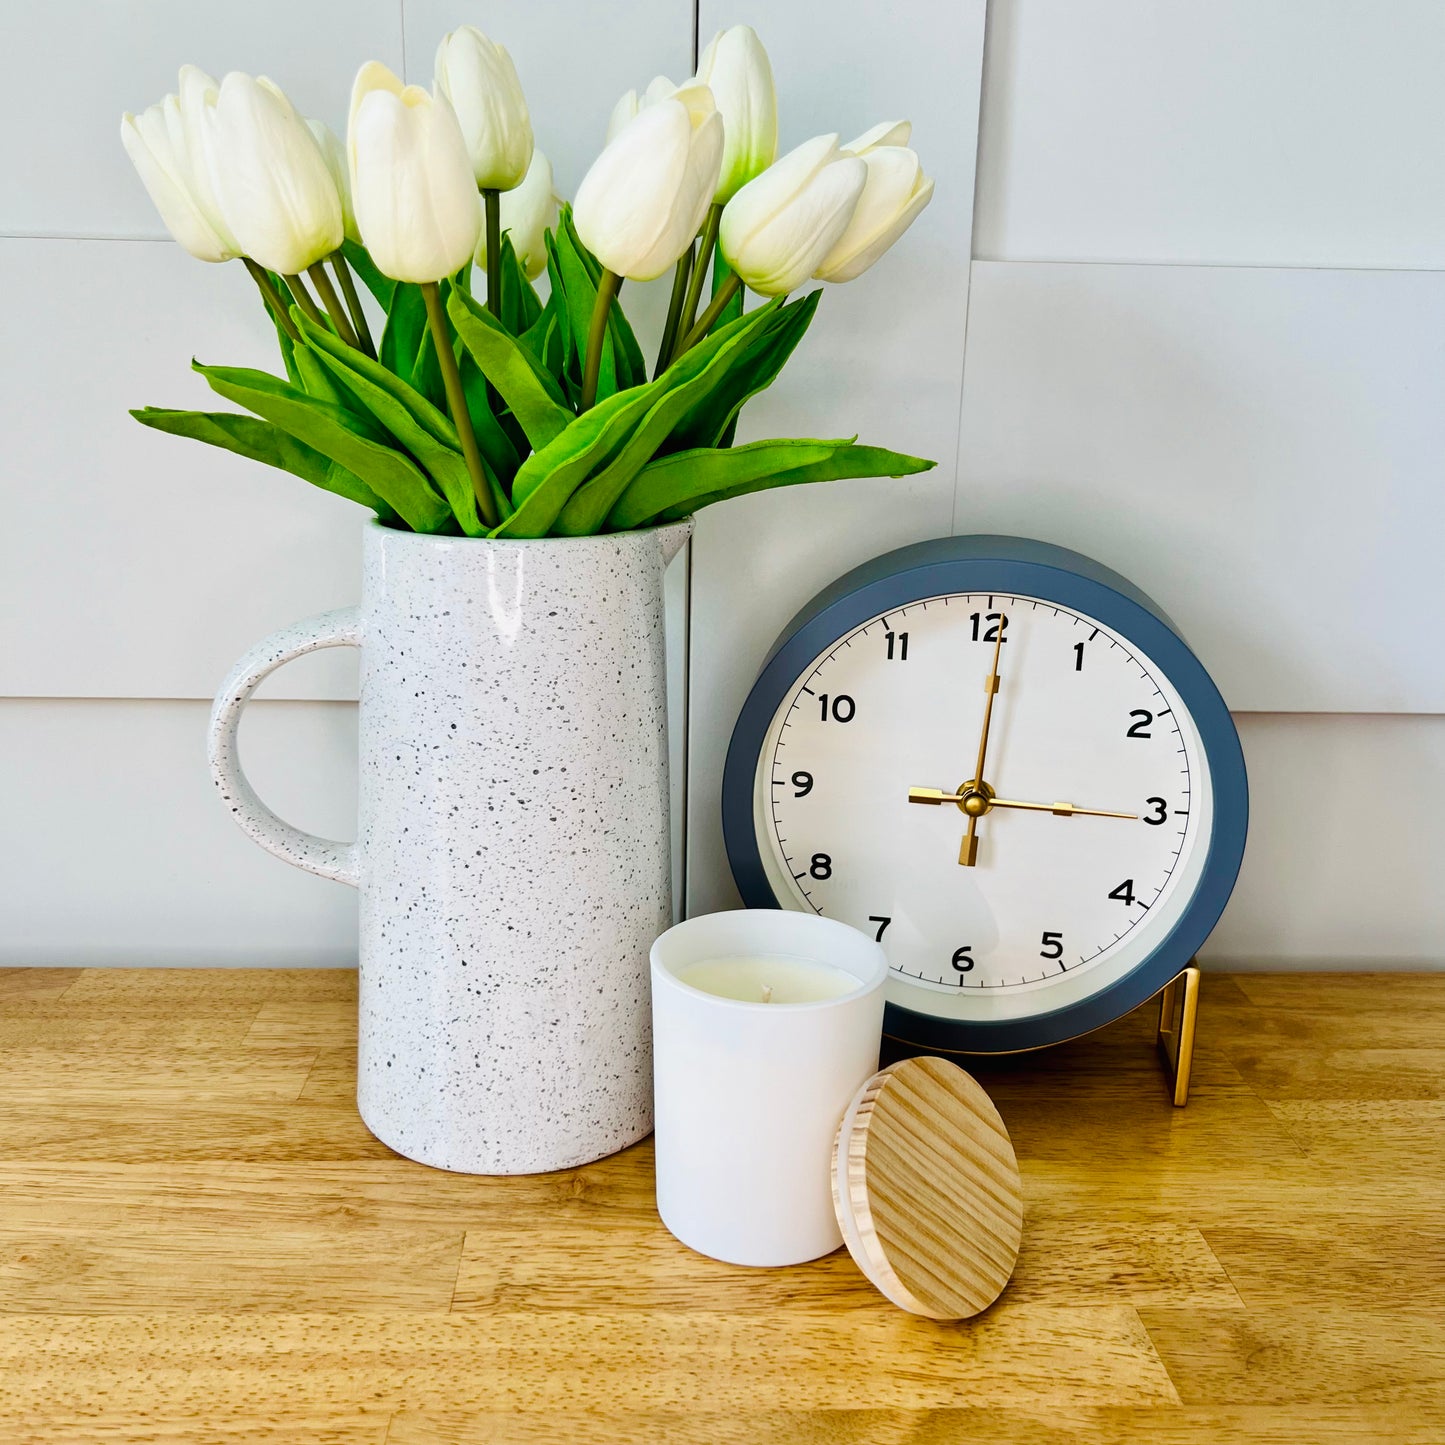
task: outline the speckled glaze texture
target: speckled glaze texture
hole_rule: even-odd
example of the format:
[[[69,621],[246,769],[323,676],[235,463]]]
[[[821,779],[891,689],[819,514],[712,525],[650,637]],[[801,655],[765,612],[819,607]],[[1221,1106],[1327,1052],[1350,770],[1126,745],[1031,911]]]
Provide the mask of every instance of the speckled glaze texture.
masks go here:
[[[652,1128],[649,946],[671,921],[662,576],[665,564],[689,536],[689,522],[648,531],[586,538],[503,541],[427,537],[369,526],[360,617],[333,614],[266,641],[239,664],[218,701],[212,736],[212,768],[242,827],[289,862],[359,886],[361,917],[358,1107],[372,1133],[403,1155],[443,1169],[488,1174],[546,1172],[601,1158],[643,1137]],[[291,655],[360,639],[360,835],[354,849],[296,833],[256,801],[234,761],[234,718],[256,680]]]

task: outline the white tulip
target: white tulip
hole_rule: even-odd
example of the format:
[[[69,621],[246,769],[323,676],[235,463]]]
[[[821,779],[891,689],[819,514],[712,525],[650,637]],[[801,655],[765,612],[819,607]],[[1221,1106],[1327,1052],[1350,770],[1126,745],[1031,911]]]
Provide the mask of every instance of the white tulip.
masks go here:
[[[513,248],[528,280],[535,280],[546,267],[545,232],[556,224],[559,202],[553,188],[553,171],[550,161],[540,149],[534,149],[531,165],[521,185],[501,194],[499,207],[501,231],[510,235]],[[487,262],[485,230],[477,246],[474,259],[477,266],[485,269]]]
[[[520,185],[526,176],[533,152],[533,131],[521,84],[509,52],[469,24],[446,35],[438,47],[435,64],[435,90],[448,100],[456,114],[470,157],[477,188],[507,191]]]
[[[220,86],[210,75],[193,65],[181,66],[179,74],[179,106],[194,198],[209,223],[240,252],[222,212],[215,187],[214,121]]]
[[[695,238],[715,192],[722,159],[724,126],[707,87],[689,83],[645,109],[620,130],[594,163],[579,187],[573,209],[577,234],[607,270],[637,280],[651,280],[672,266]]]
[[[848,154],[865,155],[874,148],[882,146],[907,146],[911,137],[911,121],[881,122],[841,148]]]
[[[848,227],[813,273],[818,280],[844,283],[864,273],[904,233],[933,197],[934,181],[924,175],[917,153],[903,146],[872,145],[860,156],[868,171],[867,180]]]
[[[448,101],[417,86],[406,86],[381,62],[369,62],[360,69],[353,87],[347,145],[352,197],[361,238],[379,270],[396,280],[433,283],[469,264],[481,231],[482,218],[472,166],[458,121]]]
[[[222,80],[205,139],[211,161],[210,176],[222,214],[245,254],[264,267],[285,275],[296,275],[337,249],[344,238],[342,202],[321,150],[306,123],[280,89],[268,80],[233,71]]]
[[[846,231],[868,177],[865,160],[841,153],[836,133],[806,141],[742,188],[724,209],[718,234],[724,258],[747,286],[764,295],[785,295],[807,280]]]
[[[208,262],[223,262],[240,254],[234,240],[206,215],[197,196],[191,170],[184,126],[177,95],[168,95],[164,100],[149,107],[138,116],[126,112],[121,121],[121,140],[170,235],[195,257]]]
[[[740,188],[772,164],[777,155],[777,106],[774,79],[767,53],[755,31],[750,26],[737,26],[716,33],[701,57],[696,79],[710,87],[724,124],[724,152],[720,179],[714,200],[725,204]]]
[[[345,148],[342,141],[324,121],[309,117],[306,123],[321,150],[329,171],[337,188],[342,207],[345,236],[354,241],[360,241],[360,236],[356,224],[350,189],[350,180]]]
[[[629,90],[619,99],[610,115],[606,133],[606,144],[610,144],[625,124],[636,118],[640,111],[674,94],[678,88],[667,76],[659,75],[653,79],[641,95],[635,90]]]

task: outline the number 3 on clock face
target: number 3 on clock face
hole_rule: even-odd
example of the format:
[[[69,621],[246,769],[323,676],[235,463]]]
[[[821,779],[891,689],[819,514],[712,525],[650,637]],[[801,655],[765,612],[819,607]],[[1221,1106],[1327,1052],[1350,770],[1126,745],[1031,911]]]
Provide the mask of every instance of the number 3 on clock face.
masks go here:
[[[772,902],[837,918],[876,937],[889,956],[891,1023],[907,1016],[933,1021],[932,1046],[1022,1047],[1083,1031],[1090,1002],[1117,990],[1160,952],[1199,901],[1217,832],[1217,779],[1199,721],[1171,672],[1141,639],[1079,605],[1070,605],[1053,593],[976,589],[930,592],[826,629],[816,650],[771,682],[776,701],[765,721],[755,713],[748,843],[735,848],[739,809],[733,807],[728,842],[740,884],[763,883]],[[1072,1009],[1083,1027],[1029,1026]],[[730,758],[725,796],[746,760]],[[1138,981],[1108,1006],[1122,1012]]]

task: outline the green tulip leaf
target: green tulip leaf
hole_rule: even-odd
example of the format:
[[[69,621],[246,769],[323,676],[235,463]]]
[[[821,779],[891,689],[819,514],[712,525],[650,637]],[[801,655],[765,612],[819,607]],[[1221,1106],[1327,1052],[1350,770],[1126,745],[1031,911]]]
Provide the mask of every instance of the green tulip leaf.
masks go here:
[[[380,306],[389,313],[392,303],[394,290],[399,283],[383,275],[375,265],[366,249],[360,243],[347,238],[341,248],[343,258]]]
[[[490,473],[509,488],[520,463],[521,457],[517,446],[499,418],[492,411],[493,401],[488,392],[488,383],[470,353],[463,347],[458,359],[463,391],[480,451]]]
[[[381,364],[410,383],[421,345],[428,341],[425,302],[420,287],[413,283],[397,282],[395,286],[378,352]]]
[[[619,364],[620,382],[623,387],[642,384],[648,379],[646,363],[633,331],[620,304],[615,300],[609,312],[608,329]],[[587,249],[577,234],[570,204],[560,207],[558,226],[560,239],[565,249],[581,261],[587,274],[593,300],[600,280],[602,268],[596,257]],[[586,321],[590,326],[591,302],[587,303]]]
[[[378,496],[413,530],[424,533],[448,532],[454,525],[451,510],[419,469],[405,454],[373,438],[374,426],[363,429],[357,414],[313,397],[268,374],[244,368],[210,367],[193,361],[193,368],[202,374],[214,391],[266,420],[358,476]]]
[[[697,344],[645,389],[652,404],[614,457],[571,495],[553,528],[559,535],[589,535],[601,530],[611,510],[633,480],[691,409],[716,386],[736,357],[747,352],[756,335],[767,330],[781,303],[771,302],[749,316],[728,325]]]
[[[855,445],[849,440],[774,439],[723,450],[705,448],[672,454],[648,464],[637,476],[607,518],[608,530],[618,531],[681,518],[709,504],[761,490],[852,477],[897,477],[931,469],[937,463],[881,448]]]
[[[536,453],[546,446],[574,421],[573,411],[566,405],[557,383],[534,356],[474,299],[454,289],[448,299],[448,313],[462,345],[510,410]]]
[[[481,537],[487,530],[478,516],[473,482],[460,449],[460,442],[453,422],[421,394],[383,367],[302,316],[298,322],[307,345],[301,351],[323,366],[430,475],[446,499],[464,535]]]
[[[566,374],[573,397],[580,396],[581,378],[588,342],[592,312],[596,299],[596,289],[580,256],[566,247],[562,239],[549,231],[546,238],[549,271],[554,295],[560,297],[558,319],[563,331]],[[614,340],[610,327],[604,338],[598,372],[597,399],[604,399],[619,390]]]
[[[329,370],[304,342],[294,347],[294,361],[301,389],[309,396],[349,411],[357,412],[356,399],[338,385]],[[298,308],[292,307],[292,314],[299,328],[303,320],[308,327],[315,325],[306,320]],[[382,434],[378,432],[375,439],[384,440]]]
[[[515,515],[493,531],[492,536],[531,537],[547,536],[570,498],[596,467],[604,466],[621,447],[654,400],[652,386],[616,392],[576,419],[560,434],[524,462],[514,481],[513,500],[517,509]]]
[[[706,390],[672,434],[664,450],[673,451],[730,446],[737,418],[746,401],[772,384],[809,326],[822,294],[816,291],[786,304],[772,314],[767,329],[754,333],[748,353],[715,379],[715,384]],[[758,315],[762,308],[748,315]]]
[[[293,474],[314,485],[372,509],[384,523],[398,520],[393,510],[354,473],[269,422],[248,415],[146,408],[129,413],[141,424],[169,434],[191,438]]]
[[[715,244],[711,283],[711,293],[715,297],[732,271],[722,254],[720,241]],[[743,314],[746,290],[740,287],[724,307],[712,330]],[[733,414],[731,421],[725,425],[714,444],[723,448],[731,447],[735,434],[739,407]]]
[[[513,246],[509,233],[503,232],[500,251],[501,293],[500,321],[512,336],[519,338],[536,322],[542,312],[542,304],[535,290],[525,274]]]

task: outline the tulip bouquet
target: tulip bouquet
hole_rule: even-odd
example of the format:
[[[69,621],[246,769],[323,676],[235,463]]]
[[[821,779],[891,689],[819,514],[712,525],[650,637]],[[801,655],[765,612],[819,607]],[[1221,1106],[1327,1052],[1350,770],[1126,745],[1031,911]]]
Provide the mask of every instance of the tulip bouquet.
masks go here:
[[[684,516],[709,503],[766,488],[855,476],[904,476],[934,463],[850,440],[777,439],[732,445],[741,406],[773,381],[805,332],[822,292],[792,296],[811,279],[841,283],[862,274],[906,229],[932,196],[904,122],[882,124],[848,145],[823,135],[777,159],[776,99],[768,58],[753,30],[737,26],[712,40],[695,77],[677,86],[662,77],[617,103],[604,147],[569,206],[557,203],[548,159],[535,147],[523,91],[507,51],[464,26],[441,41],[433,90],[403,83],[379,62],[364,65],[354,83],[346,141],[300,113],[271,81],[232,72],[219,84],[193,66],[182,69],[177,93],[122,122],[122,141],[173,237],[201,261],[243,260],[274,320],[285,374],[193,363],[216,393],[245,411],[136,410],[138,421],[279,467],[372,509],[385,524],[422,533],[536,538],[632,529]],[[672,271],[671,303],[651,371],[617,298],[624,279],[650,281]],[[766,299],[746,310],[746,291]]]

